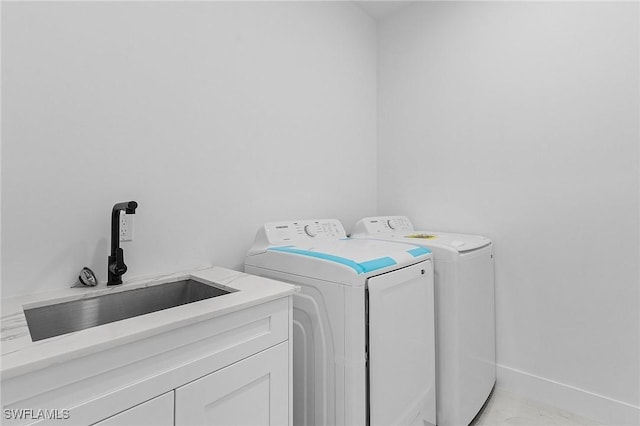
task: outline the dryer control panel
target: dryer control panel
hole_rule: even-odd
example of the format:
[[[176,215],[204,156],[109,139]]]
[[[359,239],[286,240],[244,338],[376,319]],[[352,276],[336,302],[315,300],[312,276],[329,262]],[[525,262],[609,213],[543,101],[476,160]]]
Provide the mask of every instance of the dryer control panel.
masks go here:
[[[404,216],[380,216],[378,217],[370,217],[362,219],[356,223],[353,234],[384,234],[396,232],[409,232],[415,230],[410,220]]]
[[[336,219],[322,219],[320,220],[303,220],[266,223],[258,232],[256,239],[256,243],[264,244],[266,246],[272,246],[293,244],[296,242],[326,239],[335,239],[346,238],[346,232],[341,222]]]

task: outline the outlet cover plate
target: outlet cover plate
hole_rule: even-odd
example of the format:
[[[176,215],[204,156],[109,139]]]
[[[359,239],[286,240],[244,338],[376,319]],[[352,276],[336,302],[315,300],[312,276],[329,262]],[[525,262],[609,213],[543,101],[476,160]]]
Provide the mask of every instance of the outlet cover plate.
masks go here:
[[[128,242],[133,240],[133,219],[134,215],[130,215],[125,213],[124,211],[120,211],[120,242]]]

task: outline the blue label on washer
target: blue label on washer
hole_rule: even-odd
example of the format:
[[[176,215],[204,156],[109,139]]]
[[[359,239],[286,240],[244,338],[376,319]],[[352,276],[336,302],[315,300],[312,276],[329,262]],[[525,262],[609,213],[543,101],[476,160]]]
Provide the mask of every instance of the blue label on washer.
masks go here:
[[[417,248],[406,251],[413,256],[416,257],[423,255],[432,253],[431,250],[428,249],[423,247],[417,247]]]
[[[364,272],[369,272],[395,265],[396,261],[389,257],[384,257],[372,260],[364,262],[358,263],[364,270]]]
[[[300,249],[290,246],[285,246],[281,247],[272,247],[267,250],[289,253],[322,259],[341,264],[349,267],[356,271],[359,274],[370,272],[387,267],[392,266],[396,264],[395,260],[389,257],[384,257],[364,262],[359,263],[349,259],[329,254]]]

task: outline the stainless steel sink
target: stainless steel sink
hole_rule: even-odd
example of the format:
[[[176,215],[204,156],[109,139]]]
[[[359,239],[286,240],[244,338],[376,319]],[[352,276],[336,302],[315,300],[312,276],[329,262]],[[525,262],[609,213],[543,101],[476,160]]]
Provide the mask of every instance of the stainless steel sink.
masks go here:
[[[28,309],[24,311],[31,337],[34,342],[43,339],[93,327],[174,307],[228,294],[234,290],[227,290],[193,280],[184,280],[123,291],[115,293]]]

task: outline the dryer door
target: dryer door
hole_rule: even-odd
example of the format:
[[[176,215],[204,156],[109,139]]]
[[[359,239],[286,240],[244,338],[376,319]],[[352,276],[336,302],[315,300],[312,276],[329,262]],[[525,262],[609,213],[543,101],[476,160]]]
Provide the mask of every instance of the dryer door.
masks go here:
[[[369,278],[367,282],[368,291],[369,381],[369,417],[371,426],[396,425],[415,425],[436,424],[435,391],[434,295],[433,278],[433,264],[430,260],[395,271]]]

